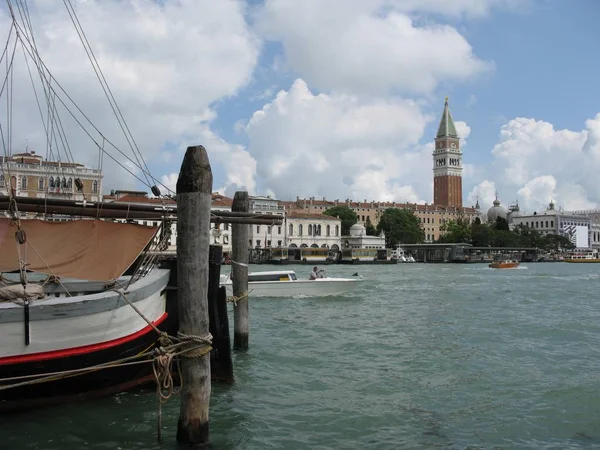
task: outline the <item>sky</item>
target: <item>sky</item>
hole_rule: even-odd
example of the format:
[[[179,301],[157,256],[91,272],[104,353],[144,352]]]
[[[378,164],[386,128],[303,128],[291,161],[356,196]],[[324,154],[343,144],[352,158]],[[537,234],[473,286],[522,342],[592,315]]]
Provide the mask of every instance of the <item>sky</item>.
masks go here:
[[[503,206],[518,201],[524,212],[542,211],[551,200],[566,210],[600,208],[600,96],[600,59],[596,57],[600,33],[600,7],[595,0],[270,0],[259,1],[207,0],[71,0],[76,15],[146,165],[155,180],[174,190],[182,157],[188,145],[205,145],[214,175],[213,190],[232,196],[237,189],[287,200],[299,197],[430,203],[433,196],[433,142],[446,96],[464,148],[463,197],[467,207],[478,199],[484,208],[491,206],[496,192]],[[74,160],[105,170],[104,189],[146,189],[155,182],[145,178],[104,94],[62,0],[28,0],[28,8],[38,53],[57,81],[107,139],[87,137],[68,114],[58,106]],[[0,97],[0,121],[5,132],[11,128],[9,149],[14,153],[29,148],[47,154],[49,146],[40,114],[33,91],[20,45],[15,53],[12,84]],[[0,5],[0,36],[3,49],[11,28],[9,8]],[[1,61],[0,80],[6,77],[6,62]],[[110,146],[110,142],[123,151],[132,162]],[[98,147],[104,147],[107,155],[100,159]],[[9,115],[6,96],[13,95]]]

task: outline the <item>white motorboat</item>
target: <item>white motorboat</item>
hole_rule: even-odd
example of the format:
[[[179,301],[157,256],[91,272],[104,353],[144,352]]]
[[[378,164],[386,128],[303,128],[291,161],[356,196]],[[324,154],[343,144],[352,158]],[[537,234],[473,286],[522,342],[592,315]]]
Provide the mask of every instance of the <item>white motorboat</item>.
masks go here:
[[[402,248],[398,246],[395,250],[392,251],[392,258],[397,260],[400,263],[412,263],[416,262],[413,256],[409,254],[405,253],[405,252]]]
[[[283,270],[279,271],[275,271],[253,272],[248,274],[248,288],[250,297],[279,297],[302,296],[314,297],[319,296],[330,296],[342,294],[349,292],[355,289],[358,284],[362,279],[357,276],[352,278],[339,278],[329,277],[322,271],[320,271],[320,277],[314,280],[302,280],[297,278],[295,271],[291,270]],[[231,275],[221,275],[221,285],[226,287],[228,295],[233,295],[233,287]]]

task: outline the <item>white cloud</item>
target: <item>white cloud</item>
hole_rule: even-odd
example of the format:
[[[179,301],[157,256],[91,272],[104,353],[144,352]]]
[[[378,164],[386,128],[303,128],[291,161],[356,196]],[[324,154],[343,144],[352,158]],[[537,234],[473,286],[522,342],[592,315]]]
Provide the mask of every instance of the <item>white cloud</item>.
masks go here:
[[[482,212],[486,212],[489,207],[491,207],[496,196],[496,186],[494,182],[486,179],[474,186],[467,196],[467,205],[475,205],[478,200],[480,205]]]
[[[184,0],[160,3],[150,0],[87,0],[74,2],[77,14],[112,91],[143,154],[149,160],[157,155],[165,142],[181,140],[180,136],[203,135],[215,114],[208,107],[217,100],[233,95],[248,82],[258,59],[260,41],[245,22],[245,4],[232,0]],[[57,79],[97,126],[132,157],[114,116],[97,80],[61,0],[38,0],[29,2],[37,45],[41,56]],[[21,151],[27,138],[31,147],[42,153],[46,142],[40,120],[34,115],[37,109],[22,56],[18,49],[15,71],[13,151]],[[96,166],[97,150],[90,140],[81,135],[73,121],[63,114],[75,160]],[[105,158],[105,187],[122,187],[126,181]],[[3,36],[9,29],[8,13],[3,7],[0,11],[0,29]],[[232,181],[247,182],[246,175],[231,173]],[[232,158],[241,152],[234,146],[230,146]],[[159,161],[168,162],[168,155],[162,154]],[[118,160],[124,159],[113,151]],[[3,109],[0,117],[7,117]]]
[[[597,174],[597,169],[600,165],[600,113],[594,118],[586,121],[586,128],[580,131],[558,130],[550,123],[529,118],[515,118],[501,127],[499,143],[492,150],[493,160],[487,170],[487,178],[495,181],[501,201],[505,206],[516,197],[522,209],[531,212],[545,209],[552,198],[557,206],[569,210],[596,208],[600,206],[600,178]],[[470,197],[474,195],[476,188],[471,192]],[[489,192],[484,200],[489,201]],[[483,183],[478,187],[481,191]]]
[[[213,191],[223,192],[229,195],[236,190],[247,190],[251,193],[255,193],[256,185],[255,177],[256,171],[256,161],[243,146],[231,144],[220,138],[207,127],[203,126],[196,129],[194,133],[190,133],[181,139],[177,145],[178,150],[175,154],[178,159],[182,161],[185,150],[188,146],[195,145],[199,142],[206,148],[213,171],[216,166],[223,168],[225,175],[222,181],[223,185],[217,189],[213,184]],[[174,191],[178,175],[176,172],[162,176],[162,183]]]
[[[460,143],[461,148],[467,145],[467,139],[468,138],[471,132],[471,128],[468,126],[466,122],[462,121],[456,121],[454,122],[457,133],[461,140]]]
[[[392,200],[426,201],[431,198],[431,145],[418,146],[426,124],[431,118],[425,115],[415,102],[399,98],[384,100],[378,99],[364,100],[353,96],[337,94],[313,94],[303,80],[297,79],[288,91],[280,91],[272,101],[253,114],[245,129],[250,141],[249,152],[256,159],[258,172],[266,187],[282,198],[287,198],[301,188],[303,195],[345,199]]]
[[[486,11],[491,3],[474,0],[463,0],[448,9],[443,4],[452,4],[456,2],[434,1],[348,0],[314,1],[267,0],[258,15],[257,28],[266,38],[282,42],[287,64],[313,87],[322,90],[342,90],[346,92],[380,94],[393,89],[429,94],[434,90],[440,81],[465,81],[490,69],[493,65],[474,56],[470,43],[452,26],[431,24],[418,27],[406,13],[416,11],[459,13],[471,11],[477,15]]]
[[[400,10],[409,13],[431,13],[452,16],[457,16],[478,17],[486,16],[494,9],[521,9],[530,5],[530,0],[454,0],[450,1],[446,0],[389,0],[383,3],[393,4]]]

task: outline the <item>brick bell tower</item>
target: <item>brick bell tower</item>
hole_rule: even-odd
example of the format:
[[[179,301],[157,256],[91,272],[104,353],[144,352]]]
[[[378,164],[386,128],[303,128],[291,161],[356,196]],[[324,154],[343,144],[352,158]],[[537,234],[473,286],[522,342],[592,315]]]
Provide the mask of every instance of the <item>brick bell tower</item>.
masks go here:
[[[434,195],[434,204],[438,206],[462,208],[462,152],[460,148],[459,138],[448,106],[448,99],[446,96],[444,109],[435,140],[435,149],[433,153]]]

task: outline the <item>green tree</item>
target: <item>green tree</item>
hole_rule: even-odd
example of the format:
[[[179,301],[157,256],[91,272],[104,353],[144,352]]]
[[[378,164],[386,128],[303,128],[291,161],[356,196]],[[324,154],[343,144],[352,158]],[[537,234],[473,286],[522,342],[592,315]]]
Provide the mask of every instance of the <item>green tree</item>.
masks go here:
[[[553,234],[549,234],[542,237],[539,247],[549,252],[558,252],[566,250],[571,250],[575,248],[575,246],[567,236]]]
[[[408,210],[393,208],[389,208],[384,211],[381,217],[377,227],[378,232],[384,231],[386,236],[386,243],[388,248],[392,248],[399,244],[408,244],[419,243],[424,240],[425,234],[421,227],[421,223],[418,217],[416,217],[412,211]]]
[[[481,223],[476,223],[476,222],[471,225],[471,242],[473,246],[480,247],[490,246],[492,242],[492,237],[493,231],[488,225]]]
[[[341,231],[342,235],[349,235],[349,231],[351,226],[358,222],[358,218],[355,212],[348,207],[343,205],[339,205],[329,209],[328,209],[322,213],[327,215],[341,219]]]
[[[369,216],[367,216],[365,225],[366,233],[367,235],[372,236],[376,236],[377,234],[377,230],[373,225],[371,221]]]
[[[446,222],[441,225],[440,230],[443,233],[437,241],[441,243],[471,243],[471,228],[466,220],[456,219],[458,220],[451,220]]]
[[[503,230],[507,231],[509,230],[509,226],[507,221],[506,219],[501,217],[497,217],[495,222],[494,227],[496,230]]]
[[[517,238],[517,245],[521,247],[533,247],[540,248],[542,247],[543,237],[540,232],[523,224],[520,224],[515,227],[513,231]]]

